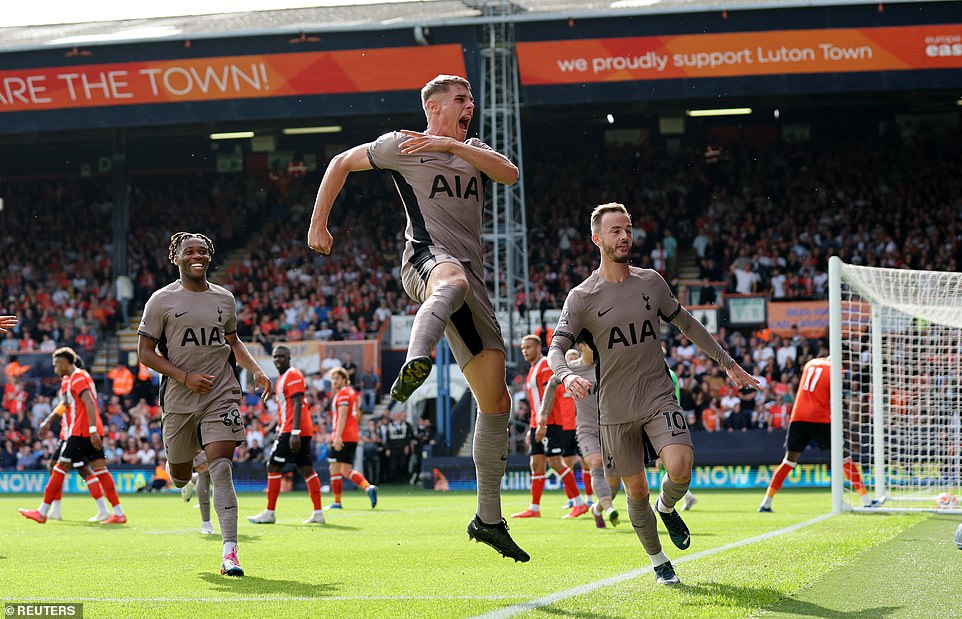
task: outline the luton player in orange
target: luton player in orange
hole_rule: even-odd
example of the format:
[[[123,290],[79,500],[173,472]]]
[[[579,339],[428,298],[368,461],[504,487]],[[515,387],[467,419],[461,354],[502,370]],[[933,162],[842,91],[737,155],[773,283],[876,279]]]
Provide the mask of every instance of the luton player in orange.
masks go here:
[[[89,466],[85,464],[75,470],[84,478],[88,491],[98,506],[98,514],[88,519],[89,522],[102,522],[110,516],[102,487],[98,478],[91,470]],[[67,411],[67,392],[70,381],[69,377],[65,376],[61,378],[60,397],[60,402],[54,409],[41,423],[36,436],[41,437],[45,436],[54,420],[64,415]],[[47,516],[47,520],[62,520],[61,506],[62,494],[62,484],[60,490],[50,497],[50,506]],[[68,423],[61,423],[60,430],[60,444],[57,451],[59,453],[63,450],[69,437]],[[49,467],[51,475],[58,461],[52,460]]]
[[[101,522],[109,517],[107,505],[101,485],[97,476],[93,474],[89,466],[85,464],[75,470],[84,478],[88,491],[97,504],[98,508],[98,514],[88,519],[89,522]],[[37,432],[38,439],[44,437],[55,419],[61,417],[67,412],[66,399],[66,391],[69,385],[69,377],[64,376],[61,380],[61,387],[59,393],[61,401],[54,409],[41,423]],[[62,520],[61,503],[63,491],[61,485],[59,490],[49,497],[44,498],[51,505],[46,515],[47,520]],[[61,423],[60,430],[60,444],[57,450],[58,454],[63,450],[69,437],[69,430],[66,423]],[[53,470],[59,460],[52,459],[48,468],[51,477],[48,482],[52,480]]]
[[[62,394],[65,407],[62,437],[66,437],[50,476],[41,505],[37,510],[19,509],[20,513],[25,517],[40,523],[45,522],[53,502],[61,498],[66,474],[72,467],[83,474],[89,464],[92,475],[88,475],[89,484],[96,479],[114,508],[114,514],[105,514],[101,503],[101,513],[93,519],[108,524],[126,524],[126,518],[114,485],[113,479],[106,467],[102,441],[103,425],[97,410],[95,385],[90,374],[78,366],[79,357],[70,347],[62,347],[53,352],[53,362],[55,373],[62,377]],[[92,488],[90,493],[97,499],[96,489]]]
[[[295,464],[305,479],[314,510],[304,524],[325,524],[325,519],[322,513],[320,480],[314,468],[311,444],[314,428],[310,414],[303,405],[305,392],[305,378],[297,368],[291,367],[291,352],[287,346],[276,346],[273,351],[273,362],[280,375],[274,388],[278,405],[278,423],[275,431],[277,436],[274,442],[270,459],[267,466],[268,474],[267,507],[265,511],[255,516],[248,517],[248,521],[255,524],[273,524],[275,520],[275,506],[280,492],[283,468],[289,464]]]
[[[830,422],[830,373],[831,361],[830,357],[810,359],[803,368],[800,382],[792,410],[786,440],[786,453],[782,462],[775,472],[767,490],[766,495],[758,509],[759,512],[772,512],[772,501],[785,479],[796,466],[803,450],[813,441],[823,450],[831,447]],[[843,472],[861,498],[864,506],[871,507],[879,505],[880,501],[871,499],[862,481],[860,468],[846,448],[843,464]]]
[[[565,434],[562,427],[561,412],[565,399],[574,408],[573,400],[564,397],[564,387],[559,385],[553,401],[545,406],[546,388],[553,375],[546,358],[541,353],[542,342],[538,336],[531,334],[523,337],[521,344],[522,355],[530,365],[525,384],[531,410],[531,420],[528,440],[531,472],[531,503],[527,510],[513,514],[511,518],[540,518],[540,503],[545,483],[547,465],[551,466],[557,473],[564,487],[567,497],[573,501],[573,506],[565,518],[574,518],[586,513],[588,509],[577,486],[572,469],[563,460],[566,451]],[[573,445],[568,449],[573,452]]]
[[[352,468],[359,439],[359,406],[360,394],[350,385],[350,375],[344,368],[336,367],[328,372],[335,394],[332,405],[332,411],[334,428],[332,434],[332,449],[329,459],[330,465],[331,487],[335,501],[326,509],[342,509],[341,499],[343,479],[346,475],[351,481],[367,493],[373,510],[377,503],[377,486],[370,484],[362,474]]]
[[[590,472],[582,459],[577,437],[577,420],[576,405],[574,399],[566,393],[559,381],[552,381],[546,386],[542,406],[548,408],[554,408],[557,422],[561,425],[562,433],[562,454],[565,465],[574,472],[576,462],[581,465],[582,471],[582,481],[584,485],[586,498],[586,507],[591,508],[593,489],[591,483]],[[568,499],[567,508],[574,507],[574,499]]]

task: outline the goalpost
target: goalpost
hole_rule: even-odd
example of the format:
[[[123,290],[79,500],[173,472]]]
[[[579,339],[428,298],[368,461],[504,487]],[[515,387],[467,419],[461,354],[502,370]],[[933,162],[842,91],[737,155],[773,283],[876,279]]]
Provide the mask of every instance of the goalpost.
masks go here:
[[[962,423],[962,273],[864,267],[847,264],[834,255],[829,261],[830,354],[831,358],[832,501],[834,513],[845,510],[906,511],[939,509],[940,513],[962,513],[960,506],[937,506],[937,496],[948,493],[962,501]],[[843,451],[861,466],[863,481],[871,497],[885,502],[879,507],[865,508],[843,475]]]

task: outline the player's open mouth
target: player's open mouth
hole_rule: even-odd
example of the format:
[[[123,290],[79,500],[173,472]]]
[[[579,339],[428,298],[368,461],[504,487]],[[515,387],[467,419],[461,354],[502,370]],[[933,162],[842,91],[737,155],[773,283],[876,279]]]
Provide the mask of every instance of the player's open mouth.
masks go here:
[[[202,269],[206,268],[206,263],[202,262],[193,262],[195,263],[190,263],[189,266],[192,269]]]
[[[469,114],[468,116],[464,116],[459,119],[458,123],[459,127],[462,131],[467,132],[471,122],[472,118]]]

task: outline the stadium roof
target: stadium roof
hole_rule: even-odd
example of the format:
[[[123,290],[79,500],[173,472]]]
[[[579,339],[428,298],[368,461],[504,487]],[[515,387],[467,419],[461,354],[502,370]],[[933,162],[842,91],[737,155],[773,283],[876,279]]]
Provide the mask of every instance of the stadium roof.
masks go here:
[[[485,6],[499,6],[499,0],[424,0],[417,1],[196,15],[48,25],[22,26],[0,28],[0,53],[123,43],[286,34],[383,30],[427,26],[480,24],[491,20],[483,18]],[[676,13],[773,9],[879,4],[876,0],[514,0],[510,3],[512,21],[564,19]],[[906,4],[907,0],[884,4]]]

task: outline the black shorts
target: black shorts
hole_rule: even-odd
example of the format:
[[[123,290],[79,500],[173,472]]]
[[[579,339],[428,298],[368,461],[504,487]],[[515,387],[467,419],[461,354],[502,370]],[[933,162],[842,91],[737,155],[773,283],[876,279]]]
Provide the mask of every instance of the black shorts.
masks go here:
[[[93,448],[91,441],[89,437],[72,436],[62,443],[59,455],[59,459],[66,459],[71,461],[73,468],[79,468],[95,460],[105,459],[105,453],[102,448],[98,450]]]
[[[569,430],[562,430],[560,440],[562,444],[562,454],[564,457],[577,456],[581,455],[580,451],[578,447],[577,438],[575,429]]]
[[[311,448],[311,436],[301,436],[301,445],[299,450],[296,454],[291,452],[289,443],[291,435],[290,433],[284,433],[277,437],[273,444],[271,456],[269,462],[274,465],[282,467],[288,464],[293,464],[298,467],[313,466],[313,458]]]
[[[785,443],[787,451],[798,452],[802,452],[813,440],[823,451],[831,448],[831,427],[830,423],[822,423],[799,421],[790,422]]]
[[[334,450],[332,446],[329,455],[328,462],[338,462],[353,465],[358,444],[357,442],[344,442],[341,450]]]
[[[549,424],[543,441],[536,441],[536,427],[531,427],[529,433],[529,455],[544,455],[550,457],[564,455],[564,439],[561,425]]]

